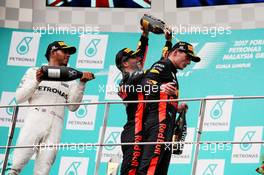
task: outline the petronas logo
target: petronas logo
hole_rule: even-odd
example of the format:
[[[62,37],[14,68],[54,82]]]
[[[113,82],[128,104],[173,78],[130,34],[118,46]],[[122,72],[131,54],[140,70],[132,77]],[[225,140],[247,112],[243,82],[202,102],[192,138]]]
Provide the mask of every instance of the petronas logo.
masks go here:
[[[87,108],[89,107],[86,105],[80,105],[80,106],[76,112],[75,111],[75,116],[80,119],[83,118],[85,118],[87,116],[88,110]],[[90,102],[92,101],[88,100],[84,100],[83,102],[85,103]]]
[[[226,101],[224,100],[221,100],[217,101],[211,111],[210,110],[210,115],[212,119],[218,119],[222,116],[223,112],[223,107]]]
[[[117,87],[118,87],[120,82],[122,78],[122,74],[120,71],[116,77],[115,76],[114,82],[114,86]]]
[[[255,136],[256,131],[250,131],[246,132],[241,141],[244,142],[252,141],[254,134]],[[244,143],[242,144],[240,144],[240,148],[241,150],[246,151],[250,150],[252,146],[252,144]]]
[[[29,45],[33,38],[34,37],[24,37],[17,46],[16,49],[17,53],[21,55],[24,55],[28,53],[29,49]]]
[[[106,144],[113,144],[118,142],[118,140],[117,140],[120,134],[120,132],[112,132],[109,136],[105,141]],[[113,150],[113,148],[114,150],[116,146],[106,146],[105,149],[109,151]]]
[[[203,173],[203,175],[215,175],[215,171],[218,165],[216,164],[209,164]]]
[[[79,162],[74,161],[76,162],[72,162],[71,164],[67,169],[64,175],[78,175],[78,168],[80,167],[81,163],[82,162],[77,161]]]
[[[13,107],[9,107],[11,108],[6,108],[6,113],[9,115],[13,115]],[[9,103],[8,105],[17,105],[15,98],[13,98]]]
[[[87,46],[85,50],[85,55],[88,57],[92,57],[96,55],[98,51],[97,47],[101,40],[99,39],[92,39],[91,41]]]

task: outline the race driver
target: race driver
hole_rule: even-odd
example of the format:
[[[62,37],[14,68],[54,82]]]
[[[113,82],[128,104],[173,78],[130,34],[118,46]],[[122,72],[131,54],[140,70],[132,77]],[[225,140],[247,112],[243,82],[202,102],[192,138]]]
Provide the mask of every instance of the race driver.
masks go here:
[[[40,68],[28,68],[16,91],[16,100],[18,104],[24,102],[28,101],[29,104],[43,104],[66,103],[77,103],[82,101],[84,91],[86,82],[93,79],[92,73],[88,72],[84,72],[83,75],[79,81],[70,81],[66,82],[56,81],[42,81],[43,74]],[[28,145],[51,144],[57,144],[60,142],[61,132],[63,127],[64,113],[64,106],[51,106],[47,107],[34,107],[28,108],[28,113],[25,119],[24,125],[19,134],[17,146]],[[24,166],[25,166],[35,152],[36,154],[34,173],[36,175],[48,175],[51,167],[54,162],[57,151],[56,148],[39,149],[31,148],[27,148],[23,149],[15,149],[13,155],[13,164],[8,174],[14,175],[19,174]],[[56,41],[48,45],[45,55],[48,61],[48,66],[67,66],[71,54],[76,53],[76,48],[68,45],[62,41]],[[76,111],[80,105],[70,105],[66,107],[71,111]]]
[[[120,83],[119,91],[118,95],[125,101],[133,101],[144,100],[143,92],[136,90],[138,85],[140,85],[142,79],[144,75],[144,71],[142,69],[144,65],[148,48],[148,33],[149,33],[147,29],[142,28],[143,31],[139,42],[137,50],[135,52],[128,48],[125,48],[119,51],[116,56],[116,65],[118,69],[122,72],[123,77]],[[121,134],[121,143],[138,142],[142,142],[143,116],[145,104],[141,102],[137,103],[128,103],[126,104],[127,121]],[[123,161],[121,167],[121,175],[137,175],[137,168],[139,164],[141,155],[141,146],[137,145],[122,145]],[[166,43],[163,49],[162,55],[161,59],[165,59],[172,45],[171,40],[171,34],[167,32],[165,35]],[[167,93],[174,93],[176,89],[169,84],[164,86],[168,89]]]
[[[142,86],[149,88],[150,93],[145,95],[146,100],[159,100],[178,99],[179,90],[179,86],[176,75],[178,69],[182,70],[189,65],[191,61],[197,62],[201,61],[199,57],[195,56],[192,45],[188,43],[182,41],[175,44],[170,51],[167,59],[158,61],[152,65],[151,69],[147,72],[142,81]],[[146,106],[144,116],[143,138],[144,142],[171,142],[173,134],[175,119],[178,108],[178,102],[159,102],[157,103],[147,103]],[[142,158],[139,166],[137,175],[166,175],[167,173],[170,161],[172,149],[171,145],[159,144],[153,145],[144,145],[142,149]],[[162,90],[163,85],[169,83],[176,88],[175,94],[171,95],[166,94],[164,90]],[[183,108],[187,108],[187,104],[183,105],[179,105]]]

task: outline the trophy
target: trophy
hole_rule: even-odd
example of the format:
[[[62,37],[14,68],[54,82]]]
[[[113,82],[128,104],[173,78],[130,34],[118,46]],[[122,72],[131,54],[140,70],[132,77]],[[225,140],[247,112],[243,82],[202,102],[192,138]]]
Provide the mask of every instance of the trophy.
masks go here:
[[[140,23],[143,27],[148,29],[151,32],[157,34],[162,34],[166,32],[164,31],[168,31],[168,27],[166,25],[164,21],[163,23],[163,21],[152,16],[147,14],[143,14],[145,15],[141,18]]]

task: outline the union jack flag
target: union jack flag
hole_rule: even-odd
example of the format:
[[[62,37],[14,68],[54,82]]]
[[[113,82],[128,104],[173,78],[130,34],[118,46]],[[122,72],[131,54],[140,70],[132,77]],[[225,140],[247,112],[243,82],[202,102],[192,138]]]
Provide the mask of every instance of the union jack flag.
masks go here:
[[[134,8],[150,8],[151,6],[151,0],[47,0],[46,2],[47,6],[60,6],[79,7],[106,7],[111,8],[115,7]]]

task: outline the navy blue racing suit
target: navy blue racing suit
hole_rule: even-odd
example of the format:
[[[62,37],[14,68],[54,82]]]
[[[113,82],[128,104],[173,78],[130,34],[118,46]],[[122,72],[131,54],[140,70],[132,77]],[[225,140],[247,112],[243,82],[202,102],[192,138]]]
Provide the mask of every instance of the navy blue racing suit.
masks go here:
[[[145,108],[143,130],[143,138],[144,142],[170,142],[172,139],[175,120],[176,115],[178,106],[178,102],[160,102],[156,103],[147,103]],[[150,70],[147,72],[142,81],[142,86],[149,88],[149,90],[145,90],[145,95],[146,100],[157,100],[178,99],[178,91],[179,87],[176,75],[177,71],[172,62],[168,59],[165,60],[161,60],[153,64]],[[171,145],[156,144],[154,145],[144,145],[142,149],[142,156],[137,175],[166,175],[167,173],[171,157],[171,153],[172,149]],[[173,96],[169,96],[164,92],[160,90],[160,86],[170,82],[178,89]]]
[[[124,127],[124,129],[121,135],[121,143],[137,142],[142,142],[143,127],[145,107],[145,103],[140,102],[138,103],[130,103],[126,104],[127,122]],[[119,96],[125,101],[133,101],[144,100],[144,95],[142,89],[138,88],[143,78],[147,71],[140,70],[136,70],[132,73],[123,72],[123,78],[120,83]],[[123,145],[122,147],[123,157],[123,161],[121,167],[121,175],[137,175],[137,169],[139,165],[141,157],[142,151],[142,146],[138,145]],[[137,52],[139,51],[141,58],[140,63],[143,67],[146,59],[146,55],[148,47],[148,38],[141,36],[138,46]],[[171,41],[167,41],[163,49],[163,56],[165,52],[171,49],[172,45]],[[160,59],[164,59],[163,57]]]

